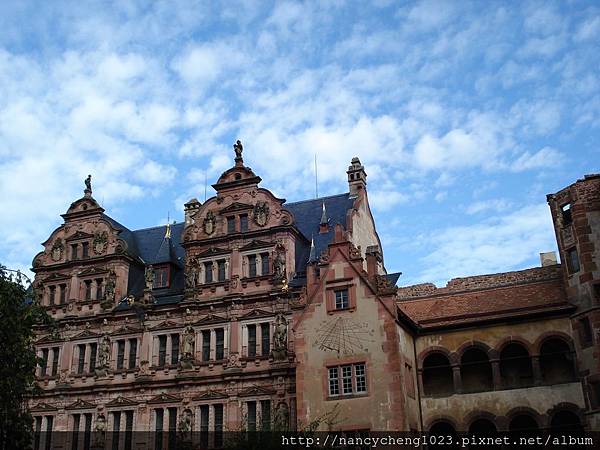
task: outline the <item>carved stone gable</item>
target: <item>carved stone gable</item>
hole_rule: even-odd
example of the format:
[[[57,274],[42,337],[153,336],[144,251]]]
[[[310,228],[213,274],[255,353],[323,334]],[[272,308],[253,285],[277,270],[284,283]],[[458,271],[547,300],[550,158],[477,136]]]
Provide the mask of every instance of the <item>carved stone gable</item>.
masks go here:
[[[89,239],[95,237],[91,234],[80,231],[76,231],[72,236],[66,238],[66,242],[73,241],[83,239]]]
[[[226,214],[232,212],[240,211],[245,210],[250,210],[254,207],[251,205],[238,202],[234,202],[232,203],[226,207],[220,210],[220,214]]]
[[[100,337],[100,335],[96,333],[92,332],[88,330],[85,330],[71,338],[73,339],[94,338],[96,338]]]
[[[166,403],[172,403],[181,402],[181,398],[176,396],[164,393],[154,397],[148,401],[149,404]]]
[[[228,320],[224,317],[218,316],[219,315],[208,314],[208,315],[200,319],[193,324],[196,325],[205,325],[209,324],[226,322]]]
[[[138,404],[139,403],[135,401],[124,397],[120,396],[107,403],[106,407],[119,407],[134,406]]]
[[[266,387],[256,385],[244,389],[240,391],[239,396],[242,397],[254,396],[267,395],[272,395],[276,393],[276,390]]]
[[[78,400],[66,407],[65,409],[95,409],[96,405],[90,402],[85,401],[81,399],[78,399]]]
[[[265,248],[273,246],[273,244],[268,242],[257,240],[252,240],[251,242],[245,245],[238,250],[242,251],[251,250]]]
[[[168,329],[179,328],[183,326],[184,325],[168,320],[166,320],[151,328],[149,329],[153,331],[158,330],[163,330]]]
[[[197,255],[198,258],[210,257],[230,253],[229,250],[215,247],[212,247]]]
[[[57,411],[57,408],[48,404],[43,402],[39,402],[30,409],[30,411],[34,412],[41,411]]]
[[[258,309],[256,309],[247,313],[240,317],[240,320],[267,317],[273,317],[273,313],[271,312],[266,311]]]
[[[192,398],[193,401],[211,400],[218,399],[224,399],[229,398],[227,394],[223,392],[214,390],[210,390],[208,391],[203,393],[199,395]]]

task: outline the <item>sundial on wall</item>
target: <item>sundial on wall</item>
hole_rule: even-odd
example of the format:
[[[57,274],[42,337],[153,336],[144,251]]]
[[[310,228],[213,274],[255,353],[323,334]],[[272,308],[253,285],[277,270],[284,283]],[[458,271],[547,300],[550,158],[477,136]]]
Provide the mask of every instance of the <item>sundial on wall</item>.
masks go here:
[[[321,350],[334,352],[340,355],[351,355],[368,351],[365,345],[373,341],[373,330],[370,329],[367,322],[358,323],[350,319],[342,317],[336,317],[324,322],[316,331],[316,339],[314,346]]]

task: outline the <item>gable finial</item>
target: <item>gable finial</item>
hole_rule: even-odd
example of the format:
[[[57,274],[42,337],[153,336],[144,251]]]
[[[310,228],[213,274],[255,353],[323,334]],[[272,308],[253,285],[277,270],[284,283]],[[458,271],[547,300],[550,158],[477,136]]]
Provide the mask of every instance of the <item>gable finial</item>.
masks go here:
[[[233,146],[236,155],[235,160],[236,166],[240,166],[243,165],[243,157],[242,159],[243,146],[239,138]]]
[[[85,186],[84,193],[86,197],[90,197],[92,193],[92,189],[91,180],[92,177],[90,173],[85,180],[85,182],[84,180]]]

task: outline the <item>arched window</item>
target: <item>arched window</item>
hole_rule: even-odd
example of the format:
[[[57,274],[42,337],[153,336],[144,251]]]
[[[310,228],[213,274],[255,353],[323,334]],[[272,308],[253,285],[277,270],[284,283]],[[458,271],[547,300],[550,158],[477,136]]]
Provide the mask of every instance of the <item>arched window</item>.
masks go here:
[[[551,431],[554,433],[579,433],[583,432],[583,427],[580,419],[576,413],[566,410],[556,412],[552,417],[551,422]]]
[[[529,353],[520,343],[512,342],[504,347],[500,354],[500,371],[504,388],[516,388],[528,386],[533,383],[533,376],[532,365]]]
[[[454,444],[458,442],[456,430],[452,424],[443,420],[442,421],[438,421],[430,427],[429,431],[430,439],[428,448],[452,449],[459,448],[455,445],[447,445],[451,442]]]
[[[563,340],[559,338],[549,338],[542,344],[540,352],[540,368],[544,382],[548,384],[559,384],[573,381],[575,378],[575,371],[573,357],[572,353],[567,343]]]
[[[472,347],[464,352],[461,361],[461,375],[463,392],[477,392],[489,390],[493,389],[493,383],[492,368],[487,353],[479,348]]]
[[[423,362],[423,370],[422,374],[424,394],[427,396],[445,396],[450,395],[454,392],[453,377],[452,369],[448,359],[444,354],[436,352],[428,355]]]
[[[493,437],[497,433],[497,429],[495,425],[491,420],[484,418],[479,418],[471,423],[468,430],[469,435],[481,436],[482,437]],[[470,445],[469,444],[469,448],[478,448],[495,449],[500,447],[495,446],[488,443],[482,444],[476,441]]]
[[[532,416],[528,414],[519,414],[512,418],[509,424],[509,432],[515,432],[522,433],[535,432],[539,430],[538,424]]]

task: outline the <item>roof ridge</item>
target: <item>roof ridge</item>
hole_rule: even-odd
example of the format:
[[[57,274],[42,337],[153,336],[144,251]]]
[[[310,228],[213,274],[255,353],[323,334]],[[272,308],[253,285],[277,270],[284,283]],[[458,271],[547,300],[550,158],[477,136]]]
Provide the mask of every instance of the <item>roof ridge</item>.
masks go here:
[[[326,199],[327,199],[349,195],[349,191],[345,193],[338,194],[322,197],[320,197],[312,199],[302,200],[294,202],[284,203],[283,206],[284,207],[291,205],[293,205],[310,202],[318,201],[322,201]]]
[[[143,228],[132,230],[131,231],[133,232],[149,230],[163,228],[167,226],[168,225],[172,226],[184,224],[184,223],[182,220],[181,222],[177,222],[170,224],[161,225],[150,227]]]

